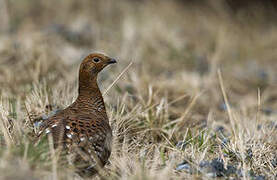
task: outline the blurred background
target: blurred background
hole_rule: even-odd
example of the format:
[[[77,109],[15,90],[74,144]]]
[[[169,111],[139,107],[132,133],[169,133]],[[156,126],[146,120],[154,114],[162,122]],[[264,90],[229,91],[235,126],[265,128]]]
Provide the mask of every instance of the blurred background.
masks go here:
[[[232,93],[235,103],[246,100],[247,95],[251,94],[256,95],[258,88],[267,92],[265,97],[269,102],[277,104],[273,100],[277,98],[275,92],[277,79],[276,46],[277,37],[276,24],[276,1],[237,1],[233,0],[217,1],[157,1],[132,0],[120,1],[107,0],[103,1],[92,1],[86,0],[76,1],[70,0],[57,2],[53,0],[46,1],[26,0],[19,1],[11,0],[0,0],[0,92],[3,96],[10,94],[22,95],[30,89],[32,83],[44,81],[48,84],[69,81],[76,81],[76,74],[82,58],[90,52],[97,51],[103,52],[118,59],[120,64],[110,70],[118,72],[131,61],[135,63],[129,71],[139,80],[124,81],[118,89],[131,91],[135,88],[143,90],[150,85],[162,89],[175,97],[185,92],[191,94],[204,90],[211,90],[203,103],[210,99],[219,103],[222,99],[214,90],[217,83],[217,69],[221,68],[226,84]],[[105,71],[102,79],[114,79],[117,74]],[[138,81],[136,87],[132,87],[133,81]],[[107,80],[106,84],[112,82]]]
[[[257,158],[263,157],[258,152],[260,147],[249,143],[248,139],[255,138],[257,134],[257,144],[261,145],[266,140],[273,155],[276,147],[276,135],[269,138],[264,134],[257,133],[256,125],[267,124],[271,127],[276,127],[277,103],[277,0],[250,1],[228,0],[173,0],[169,1],[155,0],[150,1],[144,0],[49,0],[45,1],[31,0],[0,0],[0,99],[8,102],[6,108],[10,118],[25,121],[27,117],[22,102],[27,103],[27,108],[38,117],[46,113],[49,104],[58,108],[63,108],[70,104],[77,97],[77,73],[82,58],[92,51],[103,52],[119,61],[116,65],[110,67],[100,74],[100,85],[102,90],[106,89],[130,62],[134,63],[105,97],[112,124],[117,124],[116,119],[121,118],[127,120],[112,128],[122,133],[118,139],[124,139],[122,134],[128,135],[141,143],[168,143],[175,144],[184,138],[184,128],[191,128],[192,133],[207,128],[216,129],[224,127],[228,132],[232,132],[229,119],[226,112],[228,106],[224,103],[217,72],[220,68],[223,78],[223,84],[229,98],[230,105],[239,115],[236,123],[250,129],[237,129],[238,133],[244,132],[248,138],[242,140],[246,147],[257,147]],[[256,159],[251,166],[255,173],[265,173],[269,177],[274,177],[274,169],[271,165],[271,171],[260,168],[262,163]],[[160,105],[166,109],[163,117],[159,114],[164,111],[155,106]],[[197,155],[190,156],[192,162],[198,162]],[[130,112],[141,108],[144,113],[136,112],[136,116]],[[149,130],[153,136],[141,135]],[[180,120],[176,125],[178,131],[170,126]],[[113,115],[123,107],[122,114]],[[108,168],[113,169],[119,168],[113,164]],[[14,112],[21,113],[22,117],[15,116]],[[148,147],[141,145],[135,151]],[[118,157],[114,155],[111,162],[115,162]],[[136,137],[135,133],[140,133],[140,137]],[[163,130],[164,134],[154,128]]]

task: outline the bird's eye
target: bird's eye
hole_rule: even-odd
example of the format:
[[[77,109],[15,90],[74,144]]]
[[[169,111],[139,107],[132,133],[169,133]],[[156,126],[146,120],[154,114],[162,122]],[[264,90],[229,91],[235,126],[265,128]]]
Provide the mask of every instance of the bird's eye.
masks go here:
[[[98,58],[93,58],[93,61],[96,63],[100,62],[100,59]]]

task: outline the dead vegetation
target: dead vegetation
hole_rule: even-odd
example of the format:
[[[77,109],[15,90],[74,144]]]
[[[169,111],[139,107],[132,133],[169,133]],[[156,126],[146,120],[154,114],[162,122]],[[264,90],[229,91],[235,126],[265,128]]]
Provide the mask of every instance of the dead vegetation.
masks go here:
[[[211,4],[212,9],[186,7],[177,1],[87,1],[37,1],[33,0],[27,1],[1,0],[0,21],[4,23],[0,28],[0,147],[0,179],[80,179],[69,167],[55,166],[47,141],[33,144],[37,123],[73,102],[77,94],[77,78],[78,66],[83,56],[92,51],[102,51],[118,59],[119,63],[114,67],[102,73],[100,79],[103,93],[129,63],[134,63],[128,70],[104,97],[114,134],[112,155],[109,163],[106,167],[107,179],[133,179],[224,178],[251,179],[260,178],[275,179],[277,170],[277,75],[276,50],[277,33],[275,24],[259,16],[252,19],[243,14],[232,17],[221,3]]]

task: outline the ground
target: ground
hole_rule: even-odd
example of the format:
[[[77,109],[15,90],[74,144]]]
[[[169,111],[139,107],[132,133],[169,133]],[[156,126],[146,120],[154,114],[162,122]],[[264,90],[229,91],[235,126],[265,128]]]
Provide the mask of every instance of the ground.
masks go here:
[[[191,179],[224,178],[245,179],[274,179],[277,175],[277,48],[277,24],[269,18],[265,10],[257,8],[252,11],[231,12],[222,1],[210,2],[209,7],[183,3],[182,1],[91,1],[87,0],[79,1],[70,0],[66,1],[0,0],[0,133],[0,179],[82,179],[69,167],[57,160],[51,145],[46,138],[37,142],[35,136],[40,122],[71,104],[77,96],[77,82],[79,63],[90,52],[104,52],[118,60],[117,65],[104,69],[99,78],[99,83],[103,93],[123,71],[123,74],[107,92],[104,97],[113,132],[113,149],[110,162],[100,174],[107,179]],[[122,70],[133,62],[126,72]]]

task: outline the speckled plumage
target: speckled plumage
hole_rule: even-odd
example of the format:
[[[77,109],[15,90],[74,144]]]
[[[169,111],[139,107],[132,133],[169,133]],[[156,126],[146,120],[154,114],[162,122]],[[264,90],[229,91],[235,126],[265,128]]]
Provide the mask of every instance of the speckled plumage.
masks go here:
[[[75,102],[68,107],[43,122],[38,135],[39,137],[44,133],[52,135],[55,148],[62,147],[67,153],[71,163],[77,168],[79,173],[84,174],[94,174],[98,171],[96,167],[103,167],[107,162],[111,152],[112,132],[106,112],[102,95],[97,84],[97,75],[102,69],[108,65],[116,62],[115,60],[102,54],[98,54],[94,53],[87,56],[80,65],[79,78],[79,95]]]

